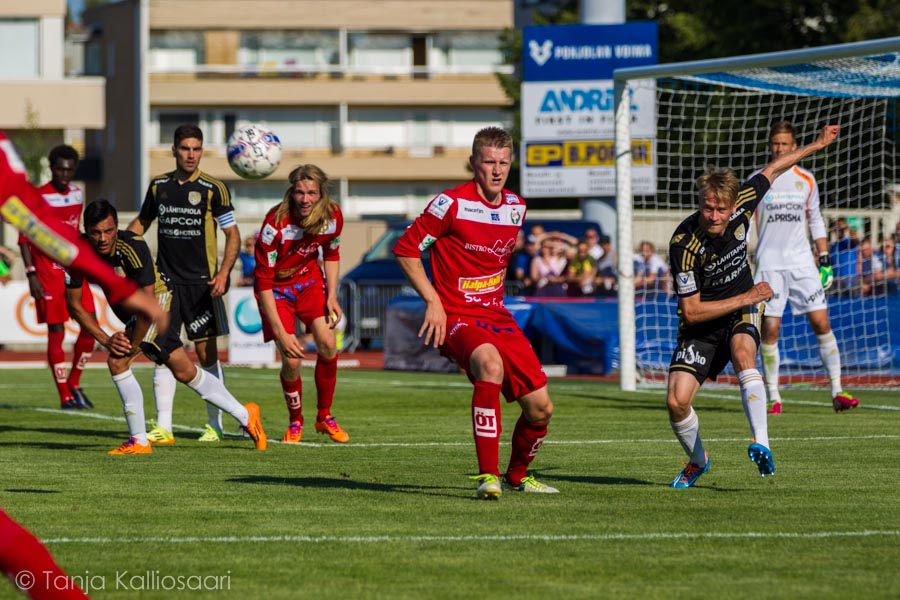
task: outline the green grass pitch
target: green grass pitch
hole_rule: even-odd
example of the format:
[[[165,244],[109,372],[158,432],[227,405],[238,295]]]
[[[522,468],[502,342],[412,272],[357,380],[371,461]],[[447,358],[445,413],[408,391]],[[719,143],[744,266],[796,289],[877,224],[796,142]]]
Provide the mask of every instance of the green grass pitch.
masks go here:
[[[569,378],[550,381],[555,410],[549,436],[532,467],[536,477],[562,490],[559,495],[505,493],[499,502],[476,501],[470,476],[476,469],[469,414],[471,388],[463,376],[341,370],[333,413],[352,437],[347,446],[328,442],[312,428],[315,399],[312,370],[304,369],[306,428],[301,446],[277,444],[287,424],[277,371],[228,368],[227,385],[240,401],[258,401],[271,442],[267,452],[256,452],[250,440],[233,437],[213,446],[195,441],[207,415],[201,400],[182,385],[175,400],[176,445],[157,448],[151,456],[106,456],[127,437],[120,402],[105,369],[90,369],[83,383],[97,409],[75,413],[59,411],[48,370],[4,370],[0,386],[0,506],[45,541],[59,563],[97,598],[870,598],[900,596],[900,396],[894,391],[859,391],[861,409],[835,415],[826,391],[785,390],[784,414],[768,419],[777,475],[763,480],[746,455],[750,432],[735,388],[704,388],[695,403],[712,467],[693,490],[669,489],[685,458],[669,427],[662,390],[623,394],[613,384]],[[506,405],[501,462],[504,468],[518,407]],[[150,369],[138,368],[148,418],[154,417]],[[0,580],[0,598],[18,598],[11,584]],[[172,585],[203,589],[171,591]]]

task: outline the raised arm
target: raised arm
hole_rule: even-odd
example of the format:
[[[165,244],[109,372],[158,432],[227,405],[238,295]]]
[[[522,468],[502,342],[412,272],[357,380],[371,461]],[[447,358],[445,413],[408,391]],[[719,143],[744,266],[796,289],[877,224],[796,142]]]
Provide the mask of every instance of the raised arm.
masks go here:
[[[761,174],[767,178],[770,184],[780,175],[795,165],[804,158],[826,147],[835,141],[838,137],[839,125],[825,125],[815,141],[807,145],[782,155],[774,159],[762,170]]]

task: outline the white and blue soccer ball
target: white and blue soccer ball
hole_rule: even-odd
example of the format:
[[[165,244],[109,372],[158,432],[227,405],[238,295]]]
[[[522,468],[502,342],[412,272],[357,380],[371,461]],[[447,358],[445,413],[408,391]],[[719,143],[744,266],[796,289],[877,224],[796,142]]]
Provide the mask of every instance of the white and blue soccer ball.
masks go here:
[[[251,124],[236,129],[229,138],[227,145],[227,159],[232,170],[242,178],[254,180],[266,177],[274,172],[280,164],[282,157],[282,148],[281,143],[277,135],[268,129],[258,124]]]

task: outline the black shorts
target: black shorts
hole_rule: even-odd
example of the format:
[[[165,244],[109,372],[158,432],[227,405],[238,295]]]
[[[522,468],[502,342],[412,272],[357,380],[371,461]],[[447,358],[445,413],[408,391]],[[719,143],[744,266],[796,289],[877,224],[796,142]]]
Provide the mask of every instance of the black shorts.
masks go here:
[[[158,332],[155,324],[149,328],[143,339],[139,343],[140,349],[147,358],[158,364],[165,364],[172,352],[183,346],[179,331],[171,327],[161,334],[156,333]],[[174,295],[170,290],[162,294],[157,294],[156,298],[162,308],[168,312],[172,310]],[[138,317],[133,316],[126,325],[126,332],[130,339]],[[132,343],[136,342],[132,338]]]
[[[670,363],[669,372],[682,371],[690,373],[702,384],[707,378],[714,381],[731,359],[730,341],[735,334],[744,333],[751,335],[758,347],[760,343],[759,324],[762,318],[763,304],[747,307],[711,321],[679,330],[677,346]]]
[[[189,341],[200,341],[229,334],[227,314],[223,296],[212,298],[210,286],[204,283],[199,285],[173,284],[174,295],[170,317],[169,329],[180,334],[182,324],[184,325]]]

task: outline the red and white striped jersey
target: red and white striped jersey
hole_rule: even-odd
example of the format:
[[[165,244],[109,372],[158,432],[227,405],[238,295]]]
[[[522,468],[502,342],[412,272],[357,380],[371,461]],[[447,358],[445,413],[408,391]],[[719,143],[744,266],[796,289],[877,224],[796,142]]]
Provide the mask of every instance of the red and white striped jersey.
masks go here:
[[[254,286],[257,291],[279,288],[291,285],[316,281],[324,281],[322,270],[318,263],[320,247],[324,261],[338,261],[340,257],[340,236],[343,224],[343,217],[340,209],[336,207],[332,219],[327,223],[324,232],[314,233],[303,229],[298,219],[291,213],[281,226],[276,226],[274,219],[277,206],[268,212],[257,240],[255,255]]]
[[[526,207],[522,198],[506,189],[502,191],[500,204],[493,206],[482,199],[473,180],[437,195],[394,246],[394,254],[403,257],[419,257],[422,251],[430,248],[434,285],[446,313],[474,317],[489,317],[496,314],[509,317],[503,299],[506,267],[514,248],[518,232],[525,218]]]
[[[80,224],[83,208],[83,194],[80,188],[70,183],[67,190],[62,193],[56,190],[51,183],[47,182],[37,189],[50,209],[49,214],[73,228],[76,232],[80,232]],[[46,273],[53,269],[57,270],[59,277],[64,277],[64,268],[31,244],[25,236],[20,233],[18,240],[19,245],[25,243],[29,245],[33,259],[34,266],[40,272]]]

